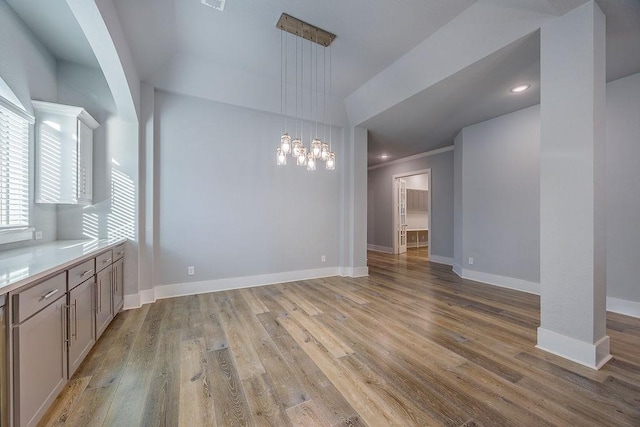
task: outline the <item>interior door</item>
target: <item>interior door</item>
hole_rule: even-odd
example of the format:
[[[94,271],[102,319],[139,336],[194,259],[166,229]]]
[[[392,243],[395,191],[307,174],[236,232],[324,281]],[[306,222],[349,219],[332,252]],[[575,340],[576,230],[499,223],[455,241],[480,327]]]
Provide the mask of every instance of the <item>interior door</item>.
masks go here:
[[[406,180],[399,178],[397,181],[397,216],[398,220],[397,225],[397,231],[398,235],[397,239],[398,245],[398,254],[406,253],[407,247],[407,235],[406,231],[407,225],[406,221],[407,199]]]

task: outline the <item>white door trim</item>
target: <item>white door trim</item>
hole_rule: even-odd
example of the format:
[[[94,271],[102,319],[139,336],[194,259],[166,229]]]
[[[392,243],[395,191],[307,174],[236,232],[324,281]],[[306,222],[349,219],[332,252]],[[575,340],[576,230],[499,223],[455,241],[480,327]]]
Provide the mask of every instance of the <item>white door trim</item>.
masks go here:
[[[431,242],[432,230],[432,221],[431,210],[432,200],[431,196],[432,190],[432,181],[431,168],[416,170],[392,175],[392,180],[391,184],[392,190],[392,214],[393,222],[392,220],[393,242],[393,253],[398,254],[398,239],[397,232],[398,224],[397,211],[396,207],[398,202],[397,199],[397,193],[395,184],[397,178],[404,178],[415,175],[428,174],[428,223],[428,256],[430,259],[432,248]]]

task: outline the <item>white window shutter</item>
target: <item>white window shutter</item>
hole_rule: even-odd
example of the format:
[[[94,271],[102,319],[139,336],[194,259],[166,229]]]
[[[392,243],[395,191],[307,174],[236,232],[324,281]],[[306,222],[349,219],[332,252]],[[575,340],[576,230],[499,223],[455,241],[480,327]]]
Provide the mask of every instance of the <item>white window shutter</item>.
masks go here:
[[[23,118],[1,105],[0,106],[0,230],[21,227],[27,227],[29,223],[29,122]]]

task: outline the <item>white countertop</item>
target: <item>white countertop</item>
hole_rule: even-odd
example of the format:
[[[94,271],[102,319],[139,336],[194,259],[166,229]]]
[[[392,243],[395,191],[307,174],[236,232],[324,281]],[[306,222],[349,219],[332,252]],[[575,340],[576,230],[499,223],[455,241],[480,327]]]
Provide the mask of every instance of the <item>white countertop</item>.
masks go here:
[[[90,257],[98,254],[102,251],[125,241],[124,239],[111,240],[105,239],[98,240],[68,240],[56,241],[23,248],[0,252],[0,294],[6,293],[44,277],[58,270],[62,270]]]
[[[426,228],[408,228],[405,230],[409,232],[422,231],[428,231],[428,229]]]

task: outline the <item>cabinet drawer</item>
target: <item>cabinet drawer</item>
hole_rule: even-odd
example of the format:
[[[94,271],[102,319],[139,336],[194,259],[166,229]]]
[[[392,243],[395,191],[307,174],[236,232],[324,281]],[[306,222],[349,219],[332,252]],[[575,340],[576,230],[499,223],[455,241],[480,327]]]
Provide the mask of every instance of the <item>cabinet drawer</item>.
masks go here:
[[[113,248],[113,260],[114,262],[124,257],[125,253],[125,244],[123,243]]]
[[[66,277],[65,273],[61,273],[32,287],[14,295],[14,308],[13,310],[15,323],[22,323],[23,321],[65,295],[66,291]]]
[[[89,260],[68,270],[68,289],[70,290],[81,283],[90,278],[95,272],[95,261],[93,258]]]
[[[99,271],[98,272],[111,265],[113,261],[113,255],[112,250],[109,250],[101,254],[96,257],[96,271]]]

